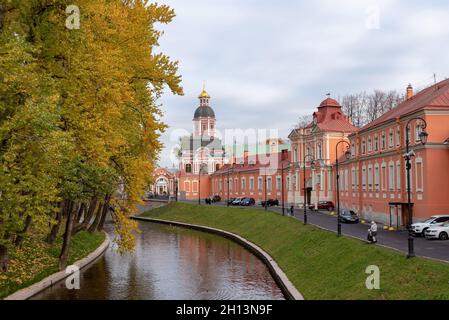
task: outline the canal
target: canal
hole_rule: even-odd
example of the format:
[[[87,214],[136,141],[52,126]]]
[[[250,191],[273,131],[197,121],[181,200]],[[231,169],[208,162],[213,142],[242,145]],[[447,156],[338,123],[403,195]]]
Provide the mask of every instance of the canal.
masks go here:
[[[101,259],[90,267],[81,272],[80,290],[67,290],[63,281],[37,295],[32,299],[63,300],[217,300],[279,300],[285,298],[264,264],[250,252],[236,243],[218,236],[187,229],[145,222],[138,224],[141,232],[137,237],[136,251],[121,256],[112,245]],[[108,224],[105,229],[112,236],[112,224]]]

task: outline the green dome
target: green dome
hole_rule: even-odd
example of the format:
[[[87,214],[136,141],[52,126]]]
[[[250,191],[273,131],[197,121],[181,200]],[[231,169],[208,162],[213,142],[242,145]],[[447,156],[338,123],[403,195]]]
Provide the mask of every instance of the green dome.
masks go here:
[[[199,106],[195,112],[194,119],[205,118],[215,118],[215,113],[213,109],[209,106]]]

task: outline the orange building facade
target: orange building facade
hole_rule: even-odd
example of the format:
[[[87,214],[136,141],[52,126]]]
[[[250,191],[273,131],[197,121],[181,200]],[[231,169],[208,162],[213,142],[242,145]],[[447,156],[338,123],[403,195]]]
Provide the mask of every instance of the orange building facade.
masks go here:
[[[293,130],[290,135],[291,150],[270,151],[262,155],[252,155],[247,153],[239,159],[224,159],[221,143],[215,147],[201,148],[207,154],[208,171],[201,174],[194,168],[191,172],[187,172],[189,161],[182,163],[179,174],[179,189],[185,199],[196,199],[219,195],[224,202],[227,198],[250,197],[258,202],[270,199],[284,200],[285,206],[304,207],[304,197],[307,205],[315,205],[320,201],[332,201],[336,204],[336,159],[339,158],[340,192],[340,205],[342,209],[354,210],[366,220],[374,220],[396,227],[404,227],[408,224],[407,187],[407,177],[404,157],[406,136],[406,126],[409,122],[412,155],[411,188],[414,222],[424,220],[432,215],[449,213],[449,105],[449,80],[445,80],[414,95],[411,85],[407,90],[407,100],[371,123],[360,129],[353,125],[350,118],[345,115],[337,101],[329,98],[322,102],[313,116],[313,122],[305,128]],[[424,146],[418,139],[425,123],[420,120],[410,120],[419,117],[427,123],[428,141]],[[351,153],[350,160],[344,156],[348,149]]]
[[[406,152],[406,127],[409,122],[409,140],[414,154],[411,161],[411,194],[414,222],[424,220],[432,215],[449,213],[449,150],[448,145],[449,125],[449,80],[445,80],[414,95],[411,85],[407,90],[407,100],[394,109],[349,136],[352,154],[351,159],[343,162],[340,168],[340,200],[343,208],[352,209],[359,213],[366,219],[379,221],[392,226],[403,227],[408,223],[408,208],[406,162],[404,156]],[[429,135],[427,144],[423,145],[419,138],[424,126],[424,121],[415,118],[422,118],[427,124],[426,131]]]

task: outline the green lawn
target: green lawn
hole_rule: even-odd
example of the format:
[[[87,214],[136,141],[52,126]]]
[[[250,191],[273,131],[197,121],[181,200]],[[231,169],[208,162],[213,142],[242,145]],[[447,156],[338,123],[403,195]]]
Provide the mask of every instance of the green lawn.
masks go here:
[[[166,207],[158,208],[144,214],[148,217],[195,224],[213,227],[232,232],[240,235],[260,246],[274,258],[300,292],[308,299],[449,299],[449,265],[419,258],[409,260],[405,258],[405,254],[368,244],[349,238],[337,238],[335,233],[327,232],[312,226],[304,226],[300,221],[274,213],[256,209],[243,209],[209,206],[200,206],[181,203],[173,203]],[[377,265],[381,271],[380,290],[367,290],[365,283],[368,276],[365,271],[369,265]]]
[[[52,274],[58,272],[58,258],[63,239],[59,238],[53,247],[44,242],[42,234],[31,234],[30,238],[26,238],[22,249],[15,249],[10,253],[11,257],[8,273],[0,273],[0,299],[5,297],[21,289],[38,282]],[[80,232],[72,238],[70,252],[69,265],[85,257],[96,249],[103,243],[105,236],[103,233],[96,233]]]

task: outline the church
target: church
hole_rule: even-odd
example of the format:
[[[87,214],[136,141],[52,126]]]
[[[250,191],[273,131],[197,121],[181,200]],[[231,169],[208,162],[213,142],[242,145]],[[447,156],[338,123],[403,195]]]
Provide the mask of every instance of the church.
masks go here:
[[[198,98],[200,103],[194,114],[193,121],[193,133],[189,136],[183,137],[180,142],[178,183],[180,200],[190,200],[203,199],[211,196],[210,175],[216,172],[222,167],[225,160],[225,155],[223,143],[217,136],[216,123],[216,115],[210,104],[211,98],[204,86],[202,91]]]

